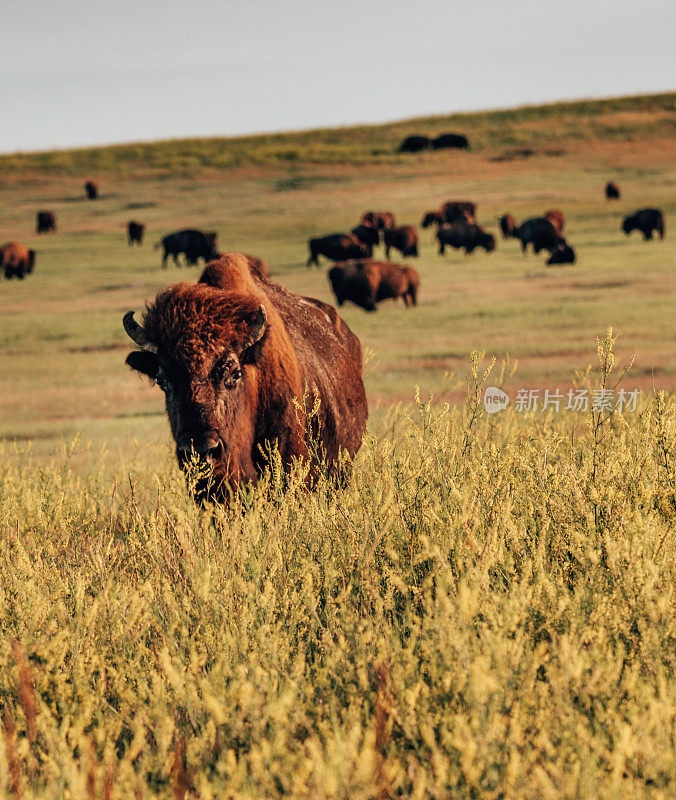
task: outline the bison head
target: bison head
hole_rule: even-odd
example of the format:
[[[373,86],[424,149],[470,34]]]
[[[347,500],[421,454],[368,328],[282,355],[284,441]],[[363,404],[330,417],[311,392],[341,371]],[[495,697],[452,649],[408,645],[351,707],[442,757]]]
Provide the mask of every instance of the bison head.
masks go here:
[[[629,235],[633,229],[633,217],[628,217],[623,220],[621,228],[626,235]]]
[[[495,238],[493,234],[487,233],[484,237],[483,241],[483,245],[486,251],[487,252],[491,252],[495,250],[496,246],[496,242]]]
[[[355,235],[360,242],[368,246],[378,245],[380,242],[380,237],[378,228],[368,224],[361,224],[352,229],[351,233]]]
[[[256,478],[252,457],[253,431],[259,374],[256,365],[267,328],[266,309],[256,298],[228,293],[201,285],[178,284],[159,295],[146,311],[143,326],[136,322],[131,311],[124,315],[123,323],[126,332],[139,348],[128,355],[126,362],[131,368],[149,377],[165,393],[165,402],[179,465],[184,470],[193,459],[208,467],[208,476],[197,481],[195,493],[199,499],[224,496],[228,486]]]

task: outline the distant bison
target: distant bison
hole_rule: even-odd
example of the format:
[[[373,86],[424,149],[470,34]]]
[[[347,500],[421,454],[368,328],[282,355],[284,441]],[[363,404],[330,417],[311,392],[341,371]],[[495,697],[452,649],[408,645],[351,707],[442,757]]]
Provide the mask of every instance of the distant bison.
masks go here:
[[[389,229],[384,231],[384,240],[386,257],[390,259],[390,249],[398,250],[404,257],[414,256],[418,257],[418,237],[415,228],[411,226],[402,226],[397,228]]]
[[[361,224],[352,229],[351,233],[363,244],[373,247],[380,243],[380,239],[379,230],[371,225],[365,224]]]
[[[408,266],[370,260],[368,261],[352,261],[335,265],[327,274],[339,307],[347,300],[368,311],[376,311],[376,304],[386,299],[402,298],[406,306],[417,304],[417,294],[419,283],[419,277],[416,270]]]
[[[91,181],[87,181],[84,186],[87,199],[92,200],[98,199],[99,195],[99,190],[98,186],[95,182]]]
[[[455,133],[444,133],[432,140],[431,145],[433,149],[455,148],[460,149],[469,149],[470,146],[468,138],[464,135]]]
[[[560,209],[550,209],[543,214],[544,218],[550,221],[559,235],[561,234],[565,226],[565,215]]]
[[[546,263],[548,266],[560,264],[574,264],[576,259],[575,250],[564,242],[555,247],[552,251],[550,256]]]
[[[212,238],[199,230],[186,229],[168,235],[155,244],[154,248],[163,247],[162,267],[166,268],[167,258],[171,255],[176,266],[180,266],[177,255],[184,254],[187,264],[196,264],[200,257],[209,262],[217,255]]]
[[[439,226],[445,223],[445,218],[443,214],[439,211],[429,211],[424,214],[421,224],[422,228],[426,229],[434,225]]]
[[[43,211],[37,211],[36,224],[36,231],[38,234],[56,231],[56,218],[54,213],[50,211]]]
[[[370,258],[372,254],[372,247],[361,242],[356,235],[335,233],[321,237],[313,238],[308,241],[309,255],[307,266],[314,265],[319,266],[318,256],[322,255],[332,261],[344,261],[353,259]]]
[[[502,236],[503,239],[507,239],[513,236],[513,233],[516,227],[516,222],[514,217],[511,213],[507,213],[502,216],[498,220]]]
[[[360,222],[365,225],[369,225],[379,230],[389,229],[395,227],[395,218],[392,212],[381,212],[367,211],[362,216]]]
[[[405,152],[414,153],[429,149],[430,145],[430,140],[427,136],[419,135],[412,135],[405,138],[399,146],[399,152]]]
[[[33,271],[35,259],[35,251],[32,250],[17,242],[10,242],[0,248],[0,272],[4,273],[5,278],[10,279],[15,276],[22,279]]]
[[[620,190],[617,184],[613,182],[608,182],[605,187],[605,195],[607,199],[620,199]]]
[[[653,239],[653,231],[657,231],[661,240],[663,239],[665,230],[664,218],[661,210],[654,208],[645,208],[638,211],[624,219],[622,225],[622,230],[628,235],[634,230],[639,230],[643,235],[645,241]]]
[[[463,222],[474,223],[476,220],[476,203],[469,201],[447,201],[442,205],[440,210],[446,222],[450,223]]]
[[[127,226],[128,240],[129,247],[136,243],[142,245],[145,227],[144,224],[134,221],[129,221]]]
[[[552,251],[555,247],[561,243],[561,239],[554,226],[551,221],[542,217],[538,217],[529,219],[513,230],[513,236],[521,241],[522,252],[526,252],[528,244],[532,244],[533,249],[536,254],[545,249]]]
[[[205,268],[197,284],[180,283],[159,293],[146,310],[142,325],[135,321],[132,311],[124,315],[123,328],[138,347],[125,360],[131,368],[149,377],[166,395],[166,408],[179,466],[186,471],[193,459],[208,469],[208,476],[198,478],[192,492],[197,501],[227,502],[232,492],[243,486],[257,483],[269,463],[266,455],[275,449],[284,472],[290,472],[299,460],[310,466],[306,481],[312,486],[321,470],[340,478],[360,447],[368,413],[362,375],[363,361],[361,344],[333,307],[313,298],[299,296],[251,271],[245,256],[231,252]],[[318,399],[316,414],[308,416],[298,404],[309,394],[310,409]]]
[[[496,248],[495,236],[474,224],[458,222],[454,224],[442,227],[437,231],[437,238],[439,242],[439,254],[443,255],[447,245],[456,249],[464,249],[467,256],[481,246],[487,253],[492,251]]]

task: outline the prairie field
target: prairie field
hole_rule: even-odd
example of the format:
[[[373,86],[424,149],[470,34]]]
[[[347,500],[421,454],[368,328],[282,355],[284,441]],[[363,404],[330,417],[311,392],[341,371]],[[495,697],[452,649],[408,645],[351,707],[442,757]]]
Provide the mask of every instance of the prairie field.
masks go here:
[[[0,286],[0,798],[184,798],[671,798],[676,788],[676,406],[676,94],[667,94],[413,120],[386,125],[234,139],[192,140],[0,157],[0,242],[21,241],[37,252],[34,274]],[[224,508],[196,508],[176,467],[161,392],[131,373],[123,362],[130,347],[120,320],[172,282],[197,279],[196,268],[161,267],[157,239],[184,226],[219,232],[219,248],[259,255],[286,288],[333,302],[325,267],[306,269],[308,237],[352,228],[369,208],[394,211],[399,223],[417,225],[420,239],[418,307],[384,302],[373,315],[347,304],[339,312],[365,345],[370,422],[349,483],[340,488],[324,477],[312,493],[303,488],[302,467],[284,481],[274,460],[263,480]],[[499,240],[496,252],[438,254],[431,231],[418,228],[424,212],[449,199],[475,200],[480,224],[498,236],[497,217],[508,210],[520,220],[556,207],[567,215],[565,235],[577,252],[576,265],[547,268],[544,253],[523,255],[517,242]],[[640,390],[635,408],[523,411],[515,402],[518,390],[572,390]],[[467,132],[473,149],[404,155],[394,151],[405,134]],[[620,230],[623,216],[647,205],[663,209],[667,236],[648,242]],[[512,402],[498,414],[485,414],[482,396],[488,386],[502,387]],[[144,246],[128,248],[125,223],[132,218],[147,224]],[[57,233],[35,235],[35,213],[55,211]],[[81,186],[90,177],[100,182],[101,199],[87,203]],[[606,201],[602,190],[609,179],[620,184],[622,200]]]

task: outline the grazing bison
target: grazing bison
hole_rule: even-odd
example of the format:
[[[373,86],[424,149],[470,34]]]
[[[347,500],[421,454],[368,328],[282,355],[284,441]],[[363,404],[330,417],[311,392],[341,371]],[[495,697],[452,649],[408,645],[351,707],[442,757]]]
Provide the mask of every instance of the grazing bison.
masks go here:
[[[55,215],[52,211],[37,211],[36,222],[36,230],[37,234],[56,231],[56,220]]]
[[[99,190],[98,186],[95,182],[91,181],[87,181],[84,186],[87,199],[92,200],[98,199],[99,195]]]
[[[196,264],[200,257],[209,262],[217,255],[212,239],[204,233],[198,230],[186,229],[168,235],[155,244],[154,249],[158,249],[161,245],[164,250],[161,267],[166,268],[166,263],[168,256],[172,256],[176,266],[180,266],[177,255],[184,254],[187,264]]]
[[[455,148],[460,149],[469,149],[470,146],[468,138],[464,135],[455,133],[444,133],[432,140],[431,145],[433,149]]]
[[[544,219],[546,219],[550,221],[560,236],[565,226],[565,215],[560,209],[550,209],[543,214]]]
[[[555,247],[552,251],[550,256],[546,263],[548,266],[560,264],[574,264],[576,259],[576,254],[572,247],[563,242]]]
[[[619,188],[616,183],[612,182],[608,182],[605,187],[605,195],[607,199],[620,199],[620,192]]]
[[[0,248],[0,272],[4,273],[5,278],[10,279],[15,276],[22,279],[33,271],[35,256],[35,251],[27,248],[22,244],[15,242],[10,242]]]
[[[379,230],[383,230],[395,227],[395,216],[390,212],[381,212],[367,211],[362,216],[360,220],[361,224],[368,225]]]
[[[128,240],[129,247],[136,243],[142,245],[145,227],[144,224],[134,221],[129,221],[127,226]]]
[[[443,214],[439,211],[429,211],[424,214],[421,224],[422,228],[426,229],[434,225],[438,227],[444,224],[445,218]]]
[[[442,227],[437,231],[437,238],[439,242],[439,254],[444,255],[446,245],[456,249],[464,249],[466,255],[471,254],[476,248],[481,247],[487,252],[493,251],[496,246],[495,237],[475,224],[459,222],[454,224]]]
[[[347,300],[368,311],[376,311],[376,303],[386,299],[402,298],[406,306],[417,304],[417,294],[419,283],[419,277],[416,270],[408,266],[368,260],[370,261],[352,261],[335,265],[327,274],[339,307]]]
[[[502,236],[503,239],[507,239],[513,236],[513,233],[516,227],[516,222],[514,217],[511,213],[507,213],[502,216],[498,220]]]
[[[643,235],[645,241],[653,239],[653,231],[658,231],[660,239],[664,239],[664,218],[661,210],[654,208],[645,208],[638,211],[624,219],[622,225],[622,230],[628,235],[634,230],[639,230]]]
[[[403,226],[390,229],[384,231],[384,239],[386,258],[390,259],[390,249],[398,250],[404,257],[413,256],[418,256],[418,238],[416,230],[413,226]]]
[[[542,249],[553,250],[562,240],[551,221],[542,217],[537,217],[529,219],[513,230],[513,236],[521,241],[522,252],[526,254],[527,244],[532,244],[535,254],[539,253]]]
[[[340,476],[342,458],[352,459],[360,447],[368,413],[362,374],[362,350],[360,342],[329,304],[295,294],[250,270],[246,257],[232,252],[206,266],[197,284],[180,283],[158,294],[145,312],[142,325],[136,322],[131,311],[124,315],[124,330],[139,347],[126,358],[127,365],[154,380],[166,395],[166,408],[180,468],[186,469],[193,458],[210,469],[208,477],[199,477],[192,491],[197,500],[224,501],[241,486],[258,481],[266,466],[266,453],[276,446],[285,472],[300,458],[310,464],[308,483],[312,484],[322,465],[329,474]],[[315,396],[320,403],[316,415],[306,417],[303,409],[294,404],[309,394],[310,408]],[[318,465],[318,452],[325,463]]]
[[[427,136],[419,135],[412,135],[405,138],[399,146],[399,152],[405,152],[414,153],[429,149],[430,145],[430,140]]]
[[[463,222],[474,223],[476,219],[476,204],[470,201],[448,201],[441,206],[440,211],[447,223]]]
[[[308,268],[312,264],[319,266],[318,256],[322,255],[333,261],[344,261],[352,259],[370,258],[372,254],[372,246],[363,243],[353,234],[344,234],[336,233],[325,236],[309,239],[308,244],[310,254],[307,263]]]
[[[380,242],[379,230],[371,225],[361,224],[353,228],[351,232],[361,243],[371,247],[378,245]]]

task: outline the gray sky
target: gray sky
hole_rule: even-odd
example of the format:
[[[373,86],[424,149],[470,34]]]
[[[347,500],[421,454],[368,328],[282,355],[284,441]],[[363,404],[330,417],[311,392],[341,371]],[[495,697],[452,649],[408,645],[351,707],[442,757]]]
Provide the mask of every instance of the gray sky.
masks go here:
[[[0,128],[0,152],[189,136],[226,135],[390,120],[419,115],[508,106],[560,99],[664,91],[676,88],[676,0],[543,0],[442,2],[399,0],[360,2],[353,0],[251,0],[247,2],[192,0],[9,0],[3,6],[0,87],[4,123]]]

